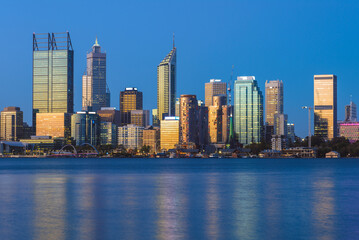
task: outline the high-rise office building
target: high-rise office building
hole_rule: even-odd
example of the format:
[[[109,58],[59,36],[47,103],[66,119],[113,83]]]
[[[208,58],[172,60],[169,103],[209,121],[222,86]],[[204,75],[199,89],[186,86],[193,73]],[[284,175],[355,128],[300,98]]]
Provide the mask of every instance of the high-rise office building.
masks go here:
[[[259,88],[254,76],[242,76],[238,77],[234,84],[234,129],[237,141],[242,144],[247,145],[251,143],[256,143],[260,142],[263,134],[263,98],[262,93]]]
[[[131,124],[137,125],[138,126],[147,127],[149,124],[149,110],[133,110],[130,112],[131,116]]]
[[[19,139],[23,138],[23,113],[20,109],[19,107],[5,107],[3,111],[1,111],[0,123],[0,140],[13,141],[19,141]]]
[[[337,136],[337,75],[314,75],[314,135],[325,138],[330,140]]]
[[[152,109],[152,125],[154,126],[158,126],[158,127],[160,126],[160,122],[158,116],[158,110],[156,109]]]
[[[115,124],[111,122],[101,122],[100,125],[100,144],[103,145],[112,145],[113,147],[117,146],[118,141],[117,134],[118,126]]]
[[[121,120],[121,124],[124,125],[131,124],[131,111],[134,110],[142,110],[143,108],[143,96],[142,92],[138,91],[137,88],[126,88],[125,91],[121,91],[120,94],[120,104]]]
[[[99,144],[100,142],[100,131],[101,133],[100,119],[99,115],[94,112],[80,111],[82,112],[76,112],[78,113],[72,115],[71,120],[71,137],[76,141],[76,145],[81,145],[85,143],[91,144],[91,145],[95,146]]]
[[[289,143],[294,143],[295,141],[295,127],[294,123],[287,123],[287,136]]]
[[[37,124],[36,132],[36,136],[50,136],[53,138],[66,138],[70,137],[71,133],[71,114],[67,113],[38,113],[36,119],[36,126]]]
[[[97,111],[97,113],[100,117],[100,121],[103,122],[110,122],[115,124],[118,126],[120,126],[121,122],[120,116],[120,111],[116,110],[116,108],[112,107],[102,107],[101,109]]]
[[[221,81],[221,79],[210,79],[210,81],[209,83],[205,83],[205,106],[212,106],[213,104],[213,96],[220,95],[228,96],[227,95],[227,85],[226,83]],[[226,104],[227,103],[223,104],[226,105]]]
[[[198,127],[198,102],[196,96],[197,95],[181,95],[180,100],[180,143],[183,144],[187,144],[191,143],[195,144],[199,144]]]
[[[274,125],[274,115],[277,114],[282,114],[283,112],[283,82],[279,80],[274,80],[267,82],[266,80],[265,85],[265,122],[272,126]]]
[[[160,129],[157,127],[148,126],[150,127],[146,127],[143,131],[143,144],[144,146],[148,146],[150,147],[150,151],[151,153],[155,153],[159,152],[160,148]]]
[[[165,119],[160,121],[161,126],[160,129],[160,134],[161,150],[167,150],[176,148],[176,146],[179,142],[179,117],[165,117]]]
[[[109,107],[109,103],[107,103],[107,97],[106,68],[106,53],[101,52],[101,46],[98,44],[97,37],[95,43],[92,47],[91,52],[87,53],[87,63],[86,74],[83,75],[82,80],[82,109],[85,111],[97,111],[101,109],[101,107]]]
[[[275,114],[274,117],[274,135],[281,135],[285,137],[287,137],[287,130],[288,132],[287,125],[288,118],[287,114]]]
[[[135,149],[139,150],[143,145],[143,132],[144,128],[140,126],[138,126],[131,124],[127,124],[129,125],[123,126],[118,128],[118,144],[123,146],[124,148],[129,149]]]
[[[215,95],[217,96],[213,96],[213,99],[212,104],[214,105],[208,106],[208,124],[209,142],[212,143],[226,143],[227,139],[228,129],[228,107],[226,104],[226,96],[224,95]]]
[[[357,120],[357,109],[356,104],[352,101],[350,101],[350,104],[345,106],[345,122],[356,122]]]
[[[176,48],[173,43],[173,48],[167,56],[160,63],[157,68],[157,101],[158,119],[163,120],[167,116],[175,116],[176,87]]]
[[[74,53],[69,33],[47,33],[33,34],[33,126],[36,130],[36,113],[73,113],[73,79]]]

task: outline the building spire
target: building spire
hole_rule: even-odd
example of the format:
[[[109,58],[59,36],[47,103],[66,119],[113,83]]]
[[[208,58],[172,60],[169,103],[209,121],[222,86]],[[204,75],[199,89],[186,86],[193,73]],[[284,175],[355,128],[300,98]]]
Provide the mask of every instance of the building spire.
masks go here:
[[[95,44],[92,46],[100,46],[98,43],[98,39],[96,34]]]
[[[173,48],[175,48],[175,33],[173,31]]]

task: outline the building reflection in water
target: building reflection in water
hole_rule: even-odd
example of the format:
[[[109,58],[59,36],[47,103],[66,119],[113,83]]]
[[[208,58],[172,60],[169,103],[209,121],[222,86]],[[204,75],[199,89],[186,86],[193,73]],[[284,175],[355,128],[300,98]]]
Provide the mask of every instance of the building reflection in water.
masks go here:
[[[207,239],[218,239],[220,238],[219,234],[219,221],[220,205],[220,201],[218,181],[218,173],[209,173],[205,180],[207,189],[206,193],[205,198],[206,213],[205,226],[206,224],[205,232],[207,236]]]
[[[233,209],[235,213],[235,228],[234,230],[236,239],[259,239],[258,234],[259,209],[258,198],[257,179],[257,175],[252,174],[244,172],[243,173],[239,173],[234,176],[235,179],[233,183],[235,187],[234,191],[233,202]]]
[[[281,204],[282,198],[278,196],[280,185],[278,182],[278,179],[273,176],[262,179],[263,183],[262,181],[263,186],[263,190],[265,194],[265,198],[263,200],[264,209],[263,209],[265,217],[265,221],[266,227],[265,226],[266,231],[265,236],[269,239],[281,239],[281,229],[283,226],[281,225],[282,217],[282,211],[283,207]]]
[[[46,240],[50,239],[55,240],[60,240],[65,239],[66,233],[65,234],[66,218],[66,179],[65,175],[59,174],[37,174],[34,179],[35,216],[34,225],[34,239],[42,240]]]
[[[335,207],[335,195],[333,179],[333,173],[324,172],[320,172],[313,183],[313,213],[312,215],[314,219],[312,220],[314,227],[315,238],[325,240],[337,239],[337,236],[335,236],[335,218],[336,214]]]
[[[170,239],[188,239],[187,234],[188,226],[186,225],[187,209],[188,209],[187,202],[186,194],[183,189],[186,189],[185,179],[183,176],[176,174],[161,174],[158,178],[157,183],[158,189],[156,205],[156,208],[158,212],[157,227],[157,234],[156,238],[165,240]]]

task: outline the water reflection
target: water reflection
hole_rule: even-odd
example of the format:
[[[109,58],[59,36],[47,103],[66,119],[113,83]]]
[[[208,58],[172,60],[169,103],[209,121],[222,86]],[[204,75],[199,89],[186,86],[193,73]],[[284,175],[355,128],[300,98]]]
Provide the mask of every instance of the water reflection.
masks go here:
[[[220,235],[219,224],[220,205],[219,198],[220,200],[218,181],[218,174],[216,173],[210,173],[206,178],[206,183],[207,189],[205,197],[206,213],[206,230],[207,239],[219,239]]]
[[[187,231],[186,221],[188,224],[188,219],[186,219],[186,210],[188,209],[186,196],[183,191],[185,187],[185,180],[182,175],[172,174],[161,174],[157,181],[158,188],[156,208],[158,212],[157,227],[157,238],[165,240],[170,239],[188,239],[186,229]]]
[[[66,219],[65,215],[66,211],[66,179],[65,175],[61,175],[59,174],[55,176],[49,175],[36,175],[34,181],[35,214],[34,227],[34,238],[41,240],[46,240],[50,239],[59,240],[65,239],[66,232],[65,234]]]

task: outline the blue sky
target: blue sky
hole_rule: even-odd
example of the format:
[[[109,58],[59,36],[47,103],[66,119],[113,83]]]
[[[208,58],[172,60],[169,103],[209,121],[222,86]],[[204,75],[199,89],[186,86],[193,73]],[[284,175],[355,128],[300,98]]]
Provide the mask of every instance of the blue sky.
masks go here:
[[[95,1],[40,1],[7,1],[2,4],[0,44],[1,48],[0,69],[1,73],[0,109],[9,106],[19,106],[24,112],[25,121],[31,122],[32,92],[32,33],[69,31],[75,52],[75,110],[81,110],[81,78],[86,66],[86,53],[92,46],[97,35],[101,46],[108,53],[107,79],[112,95],[112,106],[119,107],[118,94],[126,87],[136,86],[144,93],[144,109],[156,108],[156,66],[172,48],[172,32],[176,35],[178,74],[177,94],[196,94],[199,99],[204,99],[204,83],[211,78],[230,79],[231,65],[235,66],[234,75],[255,75],[264,94],[264,84],[266,80],[281,79],[284,83],[284,110],[289,116],[289,121],[295,123],[297,134],[303,137],[307,135],[307,114],[300,106],[313,104],[313,74],[336,74],[338,78],[338,119],[344,119],[344,105],[349,103],[349,96],[353,94],[353,101],[359,104],[358,88],[359,64],[359,1],[306,1],[261,1],[257,0],[237,1]]]

